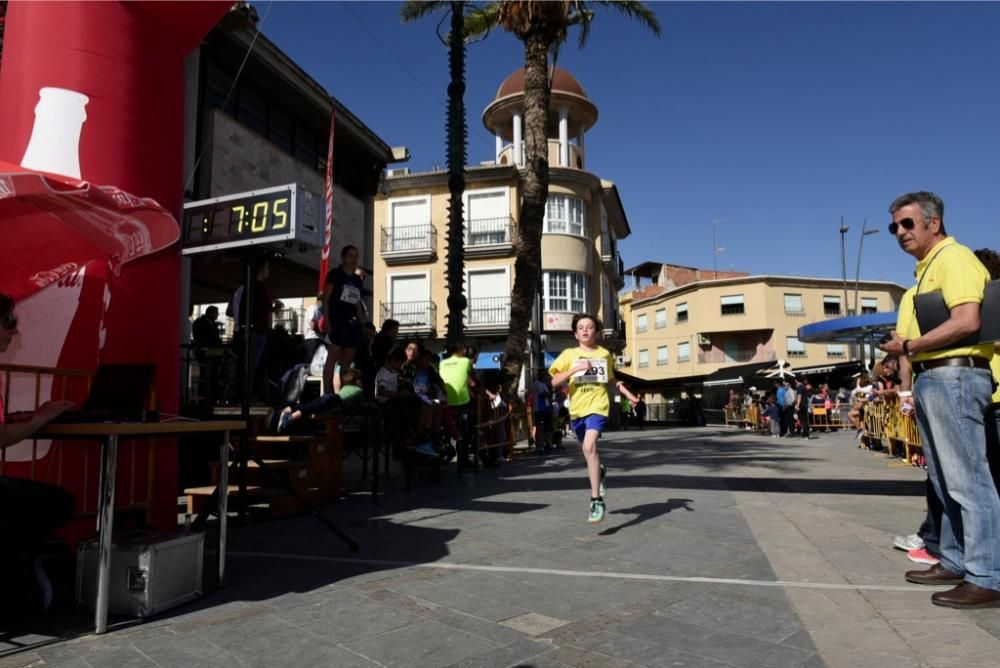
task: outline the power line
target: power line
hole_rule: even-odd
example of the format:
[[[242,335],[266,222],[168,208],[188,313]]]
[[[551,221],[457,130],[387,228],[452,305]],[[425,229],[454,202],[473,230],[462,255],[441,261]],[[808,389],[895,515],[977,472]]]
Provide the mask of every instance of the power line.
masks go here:
[[[388,45],[379,38],[352,9],[349,2],[338,2],[337,5],[343,7],[358,23],[373,41],[377,43],[396,63],[405,73],[409,76],[439,105],[447,111],[447,102],[441,99],[439,95],[431,90],[417,75],[413,73]],[[482,129],[474,135],[484,143],[492,147],[492,141],[488,141],[481,133],[486,131]]]

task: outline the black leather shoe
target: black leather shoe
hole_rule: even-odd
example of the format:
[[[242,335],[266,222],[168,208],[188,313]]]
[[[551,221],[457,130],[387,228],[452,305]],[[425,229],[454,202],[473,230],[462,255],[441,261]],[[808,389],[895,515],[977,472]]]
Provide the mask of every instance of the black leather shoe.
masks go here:
[[[967,608],[1000,607],[1000,591],[980,587],[964,580],[957,586],[950,590],[933,594],[931,598],[933,604],[940,606],[955,608]]]
[[[905,573],[905,579],[909,582],[918,584],[933,585],[960,584],[963,580],[963,575],[949,571],[939,564],[936,564],[924,570],[912,570]]]

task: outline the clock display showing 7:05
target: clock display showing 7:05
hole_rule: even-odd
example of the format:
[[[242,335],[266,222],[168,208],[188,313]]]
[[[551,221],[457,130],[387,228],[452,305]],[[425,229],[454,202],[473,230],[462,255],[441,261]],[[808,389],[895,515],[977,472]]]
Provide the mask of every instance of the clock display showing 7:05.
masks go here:
[[[289,228],[289,215],[290,197],[279,193],[266,199],[233,204],[231,208],[230,219],[230,237],[234,238],[250,235],[264,234],[276,232],[287,232]]]
[[[323,244],[320,237],[321,199],[296,183],[186,203],[184,207],[181,241],[181,251],[185,254],[205,253],[261,244],[286,244],[293,242],[312,247]]]

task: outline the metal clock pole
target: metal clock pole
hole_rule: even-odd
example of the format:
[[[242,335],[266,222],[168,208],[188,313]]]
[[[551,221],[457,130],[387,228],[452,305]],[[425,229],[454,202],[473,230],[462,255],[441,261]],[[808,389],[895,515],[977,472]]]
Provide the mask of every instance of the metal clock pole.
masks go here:
[[[250,406],[253,374],[251,370],[250,357],[252,349],[252,312],[253,296],[256,273],[256,257],[253,248],[249,248],[244,256],[244,285],[242,313],[244,339],[243,340],[242,381],[241,416],[245,425],[244,436],[237,451],[238,479],[238,507],[241,520],[246,520],[247,508],[247,488],[248,458],[250,454],[250,445],[248,440],[253,428],[250,422]],[[219,490],[223,494],[228,494],[228,490]]]

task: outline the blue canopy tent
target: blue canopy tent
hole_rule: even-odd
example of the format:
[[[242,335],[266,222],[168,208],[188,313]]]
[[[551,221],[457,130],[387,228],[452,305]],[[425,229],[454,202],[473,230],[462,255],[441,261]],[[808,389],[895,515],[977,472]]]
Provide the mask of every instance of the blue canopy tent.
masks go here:
[[[805,343],[842,342],[854,343],[867,338],[886,334],[895,328],[897,317],[897,312],[881,312],[826,320],[799,327],[796,338]]]
[[[504,351],[503,350],[491,351],[480,350],[475,365],[475,370],[499,370],[501,367],[501,363]],[[557,356],[547,351],[544,354],[546,368],[549,368]]]
[[[844,342],[857,343],[863,346],[866,341],[870,347],[870,359],[874,360],[876,340],[894,330],[897,320],[897,312],[880,312],[825,320],[800,327],[796,337],[804,343]]]

